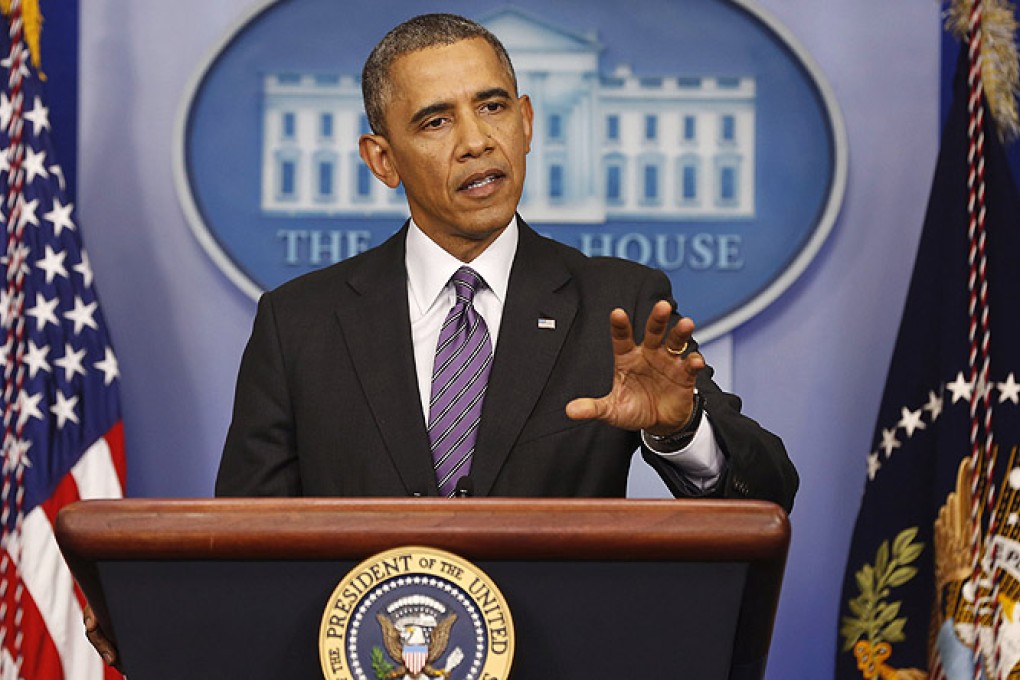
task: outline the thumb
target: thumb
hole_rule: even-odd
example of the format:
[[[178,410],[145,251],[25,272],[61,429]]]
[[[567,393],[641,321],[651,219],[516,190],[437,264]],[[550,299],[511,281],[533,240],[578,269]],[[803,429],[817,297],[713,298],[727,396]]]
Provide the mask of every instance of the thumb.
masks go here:
[[[598,399],[587,397],[573,399],[566,406],[566,414],[570,419],[577,420],[586,420],[599,418],[604,409],[604,399]]]

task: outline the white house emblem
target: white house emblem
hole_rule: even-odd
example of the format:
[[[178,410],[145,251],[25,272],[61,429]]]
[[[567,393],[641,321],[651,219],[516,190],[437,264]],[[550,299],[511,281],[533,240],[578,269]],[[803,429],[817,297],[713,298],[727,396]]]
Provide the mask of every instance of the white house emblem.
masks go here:
[[[665,271],[686,313],[699,323],[699,341],[706,342],[754,316],[786,290],[813,259],[836,221],[845,189],[848,153],[842,117],[822,73],[785,27],[748,0],[642,0],[640,12],[620,12],[619,3],[602,0],[554,8],[545,0],[518,0],[472,17],[501,39],[513,60],[521,92],[530,95],[536,114],[520,214],[534,228],[591,256],[621,256]],[[422,9],[410,0],[352,5],[332,0],[265,1],[202,67],[184,104],[177,137],[176,175],[182,204],[197,237],[225,273],[253,298],[300,274],[355,256],[392,236],[409,213],[402,187],[392,190],[376,180],[358,156],[358,137],[370,130],[361,104],[360,69],[382,26],[393,26]]]

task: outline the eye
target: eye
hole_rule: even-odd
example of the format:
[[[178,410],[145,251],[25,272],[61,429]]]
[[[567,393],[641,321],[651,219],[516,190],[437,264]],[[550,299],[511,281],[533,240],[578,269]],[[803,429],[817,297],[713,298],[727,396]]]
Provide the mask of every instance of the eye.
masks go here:
[[[482,105],[482,110],[487,113],[497,113],[501,111],[507,107],[504,102],[498,101],[492,101],[486,102]]]
[[[437,117],[426,120],[421,127],[426,130],[433,130],[440,129],[446,125],[449,119],[442,117]]]

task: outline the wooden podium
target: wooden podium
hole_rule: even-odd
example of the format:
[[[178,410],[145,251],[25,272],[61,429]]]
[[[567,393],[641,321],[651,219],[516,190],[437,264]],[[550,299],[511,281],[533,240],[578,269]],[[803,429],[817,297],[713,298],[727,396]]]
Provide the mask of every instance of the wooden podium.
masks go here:
[[[497,584],[512,611],[517,638],[512,680],[588,680],[592,678],[695,678],[699,680],[749,680],[763,677],[789,541],[789,524],[785,513],[772,503],[745,501],[470,499],[293,499],[159,500],[79,501],[58,513],[57,541],[103,626],[117,644],[130,680],[216,678],[319,680],[318,633],[321,616],[334,587],[362,559],[397,546],[416,545],[447,550],[474,563]]]

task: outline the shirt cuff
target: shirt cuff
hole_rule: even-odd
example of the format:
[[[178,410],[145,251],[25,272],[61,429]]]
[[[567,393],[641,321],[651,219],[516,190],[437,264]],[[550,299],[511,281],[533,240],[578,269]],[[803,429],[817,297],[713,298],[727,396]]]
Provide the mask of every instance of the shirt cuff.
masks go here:
[[[700,424],[689,444],[678,451],[668,452],[658,451],[650,442],[644,431],[641,432],[642,441],[647,449],[671,463],[694,487],[705,493],[712,491],[723,477],[726,467],[726,458],[716,440],[706,411],[702,417]]]

